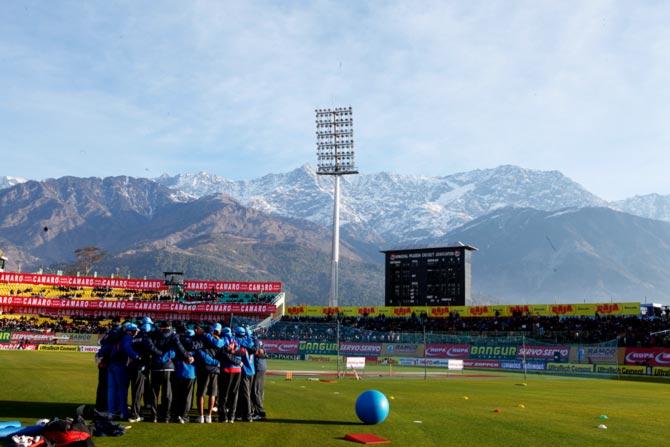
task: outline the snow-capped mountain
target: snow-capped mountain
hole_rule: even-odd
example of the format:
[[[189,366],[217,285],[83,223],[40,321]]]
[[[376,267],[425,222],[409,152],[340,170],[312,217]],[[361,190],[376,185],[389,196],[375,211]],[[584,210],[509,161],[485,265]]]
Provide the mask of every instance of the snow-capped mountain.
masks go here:
[[[615,208],[631,214],[652,219],[670,222],[670,195],[650,194],[633,197],[612,203],[611,205]]]
[[[342,222],[344,231],[361,240],[376,243],[409,243],[427,238],[439,237],[469,221],[503,207],[527,207],[545,211],[549,211],[572,207],[605,206],[635,215],[670,222],[670,196],[651,194],[608,203],[557,171],[539,171],[506,165],[492,169],[476,170],[439,177],[401,175],[384,172],[343,177],[342,182]],[[205,196],[222,192],[228,194],[245,205],[264,212],[288,217],[305,219],[329,227],[332,220],[332,177],[318,176],[310,164],[286,173],[270,174],[252,180],[236,181],[204,172],[162,176],[153,180],[171,189],[171,199],[177,202],[188,202]],[[0,177],[0,191],[27,180],[17,177]]]
[[[4,176],[0,176],[0,190],[3,189],[11,187],[15,185],[27,182],[27,179],[21,178],[23,177]]]
[[[466,241],[478,248],[473,260],[473,289],[483,295],[495,297],[504,302],[546,302],[619,301],[641,301],[646,297],[659,302],[670,302],[670,223],[640,217],[603,207],[584,207],[549,212],[526,208],[510,208],[500,209],[472,221],[455,230],[442,239],[427,241],[431,246]]]
[[[615,298],[640,299],[641,294],[668,301],[670,223],[635,216],[601,206],[607,204],[558,172],[533,171],[510,166],[437,177],[404,176],[381,173],[343,178],[343,206],[342,289],[357,291],[347,296],[347,304],[380,304],[384,281],[379,247],[442,244],[464,241],[480,249],[476,256],[473,285],[475,293],[509,302]],[[12,269],[20,262],[26,269],[68,263],[77,248],[94,245],[108,252],[107,263],[99,268],[153,276],[167,270],[184,270],[202,278],[279,279],[285,283],[289,298],[297,303],[322,304],[328,292],[330,243],[328,229],[332,204],[332,178],[317,176],[311,167],[305,166],[293,171],[240,182],[204,174],[184,175],[153,180],[120,176],[101,179],[69,177],[21,183],[0,191],[0,246],[9,256]],[[652,201],[648,207],[631,207],[634,212],[651,212],[664,202]]]
[[[469,221],[496,209],[509,206],[533,208],[548,211],[572,207],[607,206],[607,203],[557,171],[537,171],[506,165],[491,169],[477,170],[440,177],[398,175],[385,172],[344,177],[342,181],[342,222],[378,235],[387,242],[405,242],[440,236]],[[155,180],[174,191],[174,197],[180,200],[193,199],[223,191],[246,205],[263,211],[312,221],[327,226],[331,223],[333,185],[331,176],[318,176],[311,166],[305,165],[288,173],[267,175],[260,178],[246,181],[233,181],[206,173],[173,175],[164,175]]]

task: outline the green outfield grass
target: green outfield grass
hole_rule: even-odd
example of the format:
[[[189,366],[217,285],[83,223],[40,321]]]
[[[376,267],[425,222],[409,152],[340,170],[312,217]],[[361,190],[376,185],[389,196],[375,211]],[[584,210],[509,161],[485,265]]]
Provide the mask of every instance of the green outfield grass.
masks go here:
[[[98,446],[213,446],[232,445],[259,446],[340,446],[353,445],[341,439],[346,433],[371,433],[390,439],[394,445],[411,446],[652,446],[667,446],[670,400],[670,384],[540,376],[529,376],[527,386],[519,386],[521,375],[495,373],[492,377],[469,378],[456,376],[428,380],[379,377],[358,381],[346,379],[333,383],[317,382],[298,377],[288,382],[281,376],[267,377],[266,406],[270,420],[266,422],[227,424],[186,425],[138,423],[122,438],[95,438]],[[97,376],[92,354],[0,351],[0,420],[18,419],[30,424],[39,418],[71,415],[78,404],[93,403]],[[353,409],[356,396],[365,389],[377,389],[392,397],[391,413],[386,422],[377,426],[365,426],[358,423]],[[270,364],[271,368],[305,370],[333,369],[333,364],[317,365],[304,362],[277,361]],[[608,431],[596,429],[601,414],[608,414]],[[493,413],[494,408],[500,408],[502,413]]]

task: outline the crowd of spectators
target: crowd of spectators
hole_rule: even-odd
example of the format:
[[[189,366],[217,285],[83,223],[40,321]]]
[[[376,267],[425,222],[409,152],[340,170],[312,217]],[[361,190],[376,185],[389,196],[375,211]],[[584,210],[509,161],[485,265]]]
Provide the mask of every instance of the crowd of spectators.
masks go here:
[[[73,333],[77,333],[98,334],[107,332],[110,327],[109,320],[100,318],[89,317],[85,318],[80,318],[76,317],[72,318],[42,317],[34,316],[20,316],[22,317],[4,318],[0,318],[0,332],[20,332],[24,331],[50,333],[62,332]]]
[[[0,294],[5,294],[9,296],[49,298],[80,299],[106,299],[131,300],[178,301],[188,303],[197,303],[201,302],[214,303],[249,304],[272,304],[276,298],[276,294],[256,293],[239,293],[208,291],[186,291],[182,289],[170,290],[147,290],[119,289],[98,287],[94,288],[88,288],[57,286],[37,286],[14,284],[15,285],[0,284]]]
[[[276,298],[276,294],[241,293],[220,292],[212,291],[203,291],[199,292],[187,291],[183,295],[179,300],[187,303],[191,302],[195,303],[200,302],[215,303],[238,304],[272,304]]]
[[[617,340],[619,346],[638,347],[670,347],[670,333],[654,334],[663,331],[670,331],[670,316],[666,314],[652,317],[621,316],[571,317],[544,317],[519,314],[511,317],[462,318],[455,313],[446,318],[426,318],[419,315],[413,315],[409,318],[369,317],[347,317],[339,319],[340,340],[378,342],[417,342],[422,340],[424,327],[429,341],[446,336],[526,336],[537,340],[556,343],[593,344]],[[290,339],[298,337],[302,340],[324,341],[335,339],[337,327],[335,317],[318,319],[285,316],[281,322],[271,327],[265,338]]]
[[[408,318],[370,317],[347,317],[339,319],[339,326],[335,317],[317,318],[286,317],[266,329],[259,329],[259,337],[270,339],[318,341],[335,341],[339,335],[340,341],[422,343],[424,327],[428,343],[444,341],[449,337],[484,336],[492,337],[522,336],[549,343],[594,344],[617,340],[618,345],[624,347],[670,347],[670,316],[666,314],[652,317],[622,316],[568,317],[545,317],[526,315],[517,315],[510,317],[464,318],[455,314],[445,318],[426,318],[420,315],[413,315]],[[22,317],[0,318],[0,331],[26,331],[92,333],[103,333],[109,329],[110,320],[101,318],[65,317]]]
[[[82,299],[108,299],[110,298],[128,300],[156,300],[160,298],[160,291],[148,290],[122,289],[104,288],[100,287],[92,288],[71,287],[63,286],[33,286],[22,284],[16,284],[12,285],[2,284],[0,288],[3,294],[10,296],[26,297],[47,298]]]

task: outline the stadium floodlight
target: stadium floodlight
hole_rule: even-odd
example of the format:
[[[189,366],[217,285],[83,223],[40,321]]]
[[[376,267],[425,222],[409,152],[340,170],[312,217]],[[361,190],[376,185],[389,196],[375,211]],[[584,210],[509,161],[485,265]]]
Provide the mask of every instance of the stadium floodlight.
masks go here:
[[[338,307],[339,256],[340,176],[358,173],[355,166],[353,129],[353,115],[351,107],[340,107],[332,109],[315,109],[316,122],[317,175],[330,175],[334,177],[333,239],[332,246],[331,283],[329,298],[329,307]]]

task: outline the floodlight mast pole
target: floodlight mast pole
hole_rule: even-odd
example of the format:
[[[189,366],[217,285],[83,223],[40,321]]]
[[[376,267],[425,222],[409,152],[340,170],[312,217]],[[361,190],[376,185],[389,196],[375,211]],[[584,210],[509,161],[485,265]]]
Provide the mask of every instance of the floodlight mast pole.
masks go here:
[[[333,222],[332,258],[331,263],[331,292],[329,298],[329,307],[337,307],[339,299],[339,254],[340,224],[340,176],[338,175],[334,177],[334,199]]]
[[[357,174],[354,161],[353,122],[351,107],[341,107],[332,109],[315,109],[316,119],[317,158],[317,174],[334,176],[333,236],[332,245],[331,276],[331,283],[328,303],[329,307],[337,307],[339,300],[339,252],[340,200],[340,179],[341,175]]]

